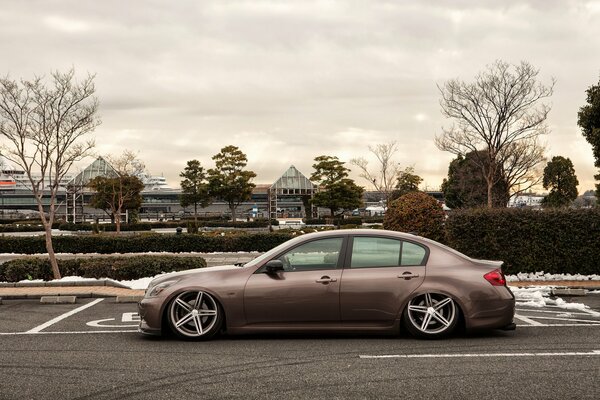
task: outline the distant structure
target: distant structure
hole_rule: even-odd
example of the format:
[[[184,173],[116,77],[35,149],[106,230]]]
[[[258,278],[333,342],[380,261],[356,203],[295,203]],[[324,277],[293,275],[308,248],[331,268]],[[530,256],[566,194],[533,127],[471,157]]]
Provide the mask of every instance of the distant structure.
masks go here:
[[[280,202],[296,202],[304,205],[305,209],[305,217],[313,216],[314,212],[314,206],[310,205],[308,210],[306,206],[318,190],[318,186],[313,183],[300,172],[295,166],[291,165],[278,180],[270,186],[267,192],[268,202],[268,214],[270,218],[275,219],[284,214],[291,217],[294,216],[302,217],[301,212],[301,208],[297,210],[299,215],[290,215],[290,210],[283,210],[279,208]]]
[[[15,167],[4,157],[0,155],[0,190],[30,190],[32,189],[30,180],[24,171]],[[73,179],[73,175],[65,175],[59,182],[59,188],[66,188],[69,182]],[[50,187],[50,177],[44,177],[42,184],[42,189],[46,189]],[[32,174],[32,178],[35,180],[42,180],[42,174]]]
[[[167,182],[165,177],[161,176],[152,176],[148,174],[142,174],[137,177],[145,184],[144,191],[169,191],[173,189]]]
[[[542,204],[542,200],[544,199],[545,195],[541,195],[536,193],[524,193],[514,196],[509,200],[508,207],[519,207],[540,208]]]
[[[116,177],[118,172],[102,157],[99,157],[71,180],[68,184],[66,190],[66,218],[68,222],[81,222],[84,218],[84,198],[86,193],[92,192],[87,186],[91,180],[99,176]]]

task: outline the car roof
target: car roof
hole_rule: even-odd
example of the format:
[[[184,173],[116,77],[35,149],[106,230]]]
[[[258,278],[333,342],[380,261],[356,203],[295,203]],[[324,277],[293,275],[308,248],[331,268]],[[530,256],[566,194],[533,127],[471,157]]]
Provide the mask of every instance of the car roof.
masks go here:
[[[413,234],[402,232],[379,229],[343,229],[341,230],[333,230],[311,233],[304,235],[305,236],[317,236],[321,237],[346,235],[358,235],[381,236],[386,236],[398,238],[403,238],[415,240],[415,239],[422,240],[427,240],[427,239]]]

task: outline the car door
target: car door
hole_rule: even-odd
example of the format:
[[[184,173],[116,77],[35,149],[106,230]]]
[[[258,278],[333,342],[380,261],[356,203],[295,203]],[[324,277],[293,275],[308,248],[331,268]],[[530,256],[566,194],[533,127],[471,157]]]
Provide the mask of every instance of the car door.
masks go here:
[[[345,236],[323,238],[303,243],[275,257],[284,263],[284,270],[269,274],[265,268],[261,268],[248,279],[244,292],[244,307],[247,324],[261,325],[340,323],[339,292],[345,246]]]
[[[346,261],[340,291],[341,320],[345,324],[389,326],[399,316],[400,306],[411,293],[422,284],[425,277],[425,266],[429,250],[424,246],[409,241],[386,237],[368,236],[356,236],[349,239]]]

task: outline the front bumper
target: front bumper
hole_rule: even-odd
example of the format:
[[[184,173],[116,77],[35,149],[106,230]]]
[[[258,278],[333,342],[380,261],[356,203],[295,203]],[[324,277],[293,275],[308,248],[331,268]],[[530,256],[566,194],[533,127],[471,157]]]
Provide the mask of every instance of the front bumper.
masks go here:
[[[163,299],[156,297],[144,298],[138,303],[138,313],[140,317],[140,323],[138,328],[138,332],[149,335],[161,336],[162,332],[162,311]]]

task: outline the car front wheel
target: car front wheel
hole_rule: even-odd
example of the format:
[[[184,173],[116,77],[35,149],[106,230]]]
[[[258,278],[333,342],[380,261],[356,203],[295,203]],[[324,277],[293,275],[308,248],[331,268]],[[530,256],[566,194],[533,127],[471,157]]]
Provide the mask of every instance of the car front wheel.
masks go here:
[[[446,295],[438,293],[425,293],[412,298],[403,313],[403,323],[408,332],[417,337],[436,339],[450,335],[456,327],[459,319],[459,311],[458,307],[453,299]]]
[[[186,291],[176,296],[171,302],[168,308],[168,321],[171,328],[175,334],[182,338],[190,339],[207,340],[213,337],[220,331],[223,321],[221,308],[215,299],[209,294],[203,291]]]

